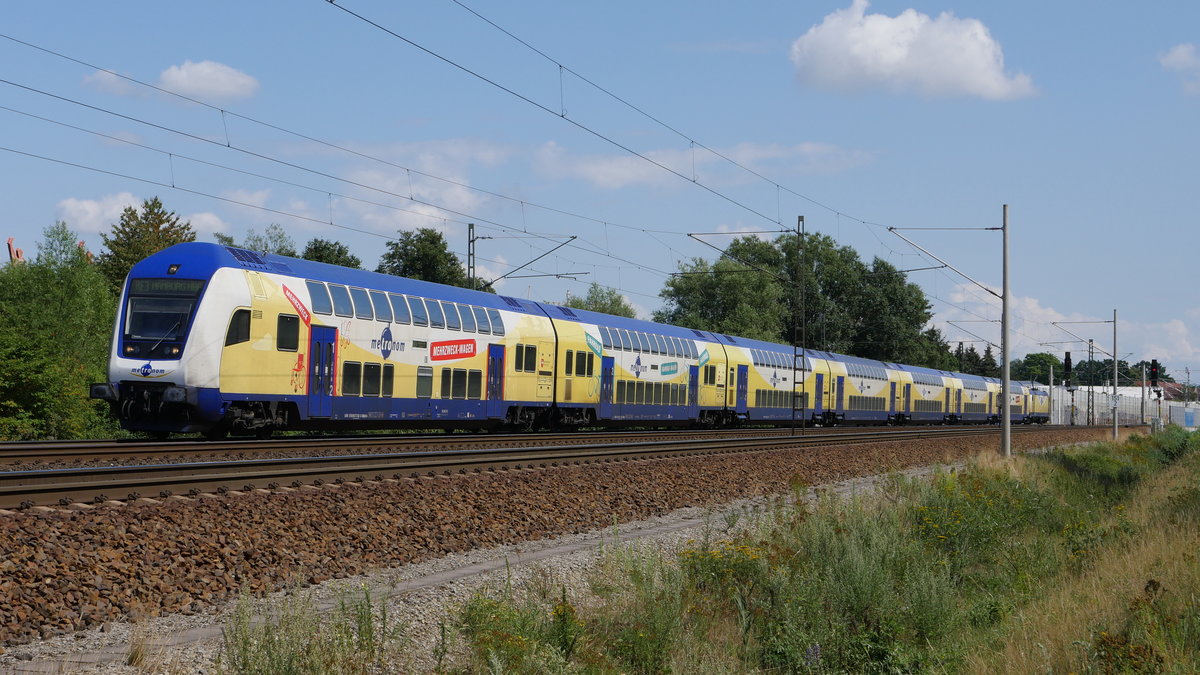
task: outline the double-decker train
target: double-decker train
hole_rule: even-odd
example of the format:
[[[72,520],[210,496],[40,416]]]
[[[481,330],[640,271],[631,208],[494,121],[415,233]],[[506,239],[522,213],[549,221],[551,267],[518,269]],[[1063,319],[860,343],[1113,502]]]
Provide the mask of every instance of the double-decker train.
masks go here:
[[[1014,424],[1048,421],[1048,396],[1033,383],[1013,383],[1010,401],[1003,402],[998,379],[884,362],[790,346],[616,316],[207,243],[183,243],[154,254],[133,267],[124,286],[113,334],[108,382],[91,385],[91,397],[108,400],[124,428],[158,434],[198,432],[209,437],[287,429],[454,428],[792,424],[995,424],[1006,409]]]

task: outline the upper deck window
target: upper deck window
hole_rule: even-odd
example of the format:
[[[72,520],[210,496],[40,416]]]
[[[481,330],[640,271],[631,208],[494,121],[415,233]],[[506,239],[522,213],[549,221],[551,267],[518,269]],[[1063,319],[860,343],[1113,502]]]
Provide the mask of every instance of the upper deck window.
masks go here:
[[[386,294],[382,292],[373,290],[369,292],[374,308],[375,318],[380,321],[387,322],[392,322],[392,311]]]
[[[349,293],[345,286],[334,284],[329,284],[329,290],[332,297],[335,315],[342,317],[349,317],[353,316],[353,306],[351,302]]]
[[[306,283],[309,293],[313,313],[318,314],[327,315],[332,314],[333,310],[332,302],[328,291],[324,283],[319,281],[307,280]]]
[[[374,318],[373,309],[367,291],[360,288],[351,288],[350,292],[354,301],[356,318],[370,320]]]

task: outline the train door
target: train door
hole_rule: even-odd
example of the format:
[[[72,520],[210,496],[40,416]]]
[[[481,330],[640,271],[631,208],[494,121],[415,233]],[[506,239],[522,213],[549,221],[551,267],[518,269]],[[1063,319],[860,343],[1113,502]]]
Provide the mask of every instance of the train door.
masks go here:
[[[503,394],[503,383],[505,363],[505,346],[500,344],[489,344],[488,349],[487,376],[487,417],[492,418],[501,418],[505,416],[507,411]]]
[[[911,413],[911,391],[912,387],[911,383],[906,383],[904,390],[904,413],[907,415]]]
[[[835,411],[842,411],[844,414],[844,376],[838,375],[836,382],[836,394]]]
[[[614,385],[614,357],[610,356],[602,356],[600,391],[599,416],[602,419],[610,419],[612,416],[612,409]]]
[[[963,390],[960,389],[956,391],[956,403],[955,410],[956,414],[961,415],[962,413],[962,398]]]
[[[824,390],[824,373],[817,373],[815,377],[815,404],[813,407],[815,417],[819,418],[823,412],[824,408],[825,395]]]
[[[891,381],[890,386],[890,396],[889,413],[893,414],[897,412],[896,397],[896,383]]]
[[[688,417],[693,420],[697,420],[699,416],[699,405],[700,367],[697,365],[689,365],[688,395]]]
[[[320,326],[311,326],[311,332],[309,353],[308,404],[308,417],[330,417],[332,412],[332,395],[334,391],[335,360],[337,336],[336,327]]]
[[[748,414],[748,365],[737,365],[737,372],[736,395],[736,405],[735,412],[742,414]]]

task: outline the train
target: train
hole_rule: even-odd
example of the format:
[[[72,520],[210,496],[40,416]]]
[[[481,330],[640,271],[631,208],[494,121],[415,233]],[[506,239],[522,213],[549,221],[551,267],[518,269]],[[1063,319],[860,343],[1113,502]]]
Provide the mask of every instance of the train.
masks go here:
[[[379,429],[506,429],[768,425],[917,424],[997,424],[1006,410],[1013,423],[1043,423],[1049,420],[1048,392],[1034,382],[1012,383],[1010,400],[1003,403],[999,379],[874,360],[647,321],[209,243],[191,242],[173,245],[134,264],[123,286],[113,331],[107,382],[91,384],[90,397],[107,401],[123,428],[156,436],[197,433],[212,439],[234,434],[265,437],[279,430],[340,431]]]

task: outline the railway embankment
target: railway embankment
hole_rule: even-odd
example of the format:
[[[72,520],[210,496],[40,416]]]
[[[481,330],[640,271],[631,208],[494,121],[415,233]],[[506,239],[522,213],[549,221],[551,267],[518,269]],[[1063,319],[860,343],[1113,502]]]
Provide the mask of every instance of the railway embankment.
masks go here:
[[[777,451],[401,480],[156,501],[144,500],[123,505],[5,512],[0,522],[0,641],[9,646],[118,621],[131,621],[171,613],[193,614],[240,594],[258,595],[294,584],[314,583],[475,549],[586,531],[669,512],[680,507],[715,505],[750,496],[786,493],[798,484],[822,484],[860,475],[967,458],[995,440],[958,438],[845,446],[834,445],[797,452]],[[1014,448],[1023,449],[1101,439],[1103,430],[1064,430],[1014,435]]]

